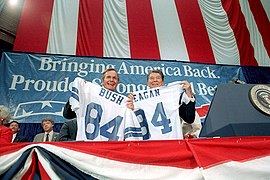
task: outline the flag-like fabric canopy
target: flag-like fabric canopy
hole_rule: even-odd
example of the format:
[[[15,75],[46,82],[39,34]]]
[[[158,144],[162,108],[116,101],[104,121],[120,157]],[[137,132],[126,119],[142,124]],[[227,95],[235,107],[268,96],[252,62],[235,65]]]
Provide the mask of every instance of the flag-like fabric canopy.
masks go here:
[[[270,0],[218,0],[214,1],[192,0],[114,0],[49,0],[43,1],[25,0],[15,43],[14,50],[20,51],[46,53],[67,54],[75,55],[140,59],[175,60],[204,63],[257,66],[270,66],[270,22]]]
[[[161,141],[101,142],[58,142],[36,143],[14,143],[1,145],[0,150],[0,179],[38,179],[38,177],[44,179],[130,179],[215,179],[223,180],[232,179],[268,179],[270,175],[269,167],[270,163],[270,137],[236,137],[232,138],[223,138],[184,140]]]

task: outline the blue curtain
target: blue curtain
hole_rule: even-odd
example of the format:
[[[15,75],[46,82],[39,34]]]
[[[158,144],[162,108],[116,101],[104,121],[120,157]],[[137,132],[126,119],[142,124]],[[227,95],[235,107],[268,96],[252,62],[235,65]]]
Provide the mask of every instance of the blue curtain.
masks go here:
[[[244,66],[242,67],[243,73],[244,75],[248,84],[270,84],[270,67],[244,67]]]
[[[44,131],[41,125],[41,123],[20,123],[20,131],[18,133],[19,136],[25,136],[28,140],[28,142],[32,142],[36,134],[41,133],[45,132]],[[63,123],[55,123],[54,128],[53,127],[54,132],[59,132],[61,127]]]

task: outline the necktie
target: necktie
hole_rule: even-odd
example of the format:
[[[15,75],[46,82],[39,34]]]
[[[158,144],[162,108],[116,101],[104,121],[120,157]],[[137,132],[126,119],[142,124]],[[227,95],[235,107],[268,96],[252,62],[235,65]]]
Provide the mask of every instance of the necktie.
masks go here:
[[[46,139],[45,140],[46,142],[49,141],[49,134],[46,134]]]

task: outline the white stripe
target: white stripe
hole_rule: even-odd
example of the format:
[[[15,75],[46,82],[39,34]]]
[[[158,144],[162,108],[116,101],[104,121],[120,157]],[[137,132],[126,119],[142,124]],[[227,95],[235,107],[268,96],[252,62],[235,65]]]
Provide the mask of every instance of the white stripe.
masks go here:
[[[157,36],[161,59],[174,59],[178,60],[189,61],[189,57],[187,51],[186,46],[183,35],[182,30],[178,16],[178,15],[174,1],[175,0],[151,0],[151,3],[153,12],[154,20]]]
[[[227,15],[221,4],[220,0],[216,1],[211,1],[199,0],[200,9],[201,9],[203,17],[209,37],[213,51],[216,62],[216,64],[229,64],[240,65],[240,58],[238,49],[235,37],[233,31],[230,26],[228,20]]]
[[[32,158],[34,150],[33,149],[27,158],[25,162],[23,168],[22,166],[22,170],[21,168],[13,178],[14,179],[22,179],[22,178],[24,175],[29,169],[32,162]],[[34,163],[36,163],[35,161]]]
[[[12,153],[10,153],[3,155],[0,156],[0,161],[1,165],[0,166],[0,174],[2,174],[9,169],[12,165],[16,163],[22,154],[28,149],[33,148],[31,147],[36,146],[36,144],[32,143],[34,144],[30,144],[20,149],[19,150]]]
[[[126,58],[130,58],[130,47],[129,42],[128,27],[127,20],[126,5],[126,1],[124,0],[113,1],[109,0],[104,0],[104,57],[111,57]]]
[[[0,169],[0,174],[2,174],[9,169],[12,165],[16,163],[25,150],[26,150],[30,147],[27,146],[19,150],[12,153],[7,154],[3,155],[0,156],[0,164],[1,162]]]
[[[68,162],[82,171],[99,179],[133,179],[135,180],[140,179],[162,179],[160,180],[167,179],[180,179],[181,177],[185,177],[185,179],[203,179],[201,172],[199,168],[190,169],[186,169],[166,166],[158,166],[150,165],[136,164],[121,162],[99,157],[59,147],[48,144],[38,144],[49,151],[53,153],[62,159]]]
[[[255,159],[242,162],[234,162],[236,161],[227,162],[204,169],[200,168],[188,169],[169,167],[149,165],[127,163],[111,160],[64,148],[62,148],[52,144],[44,144],[40,143],[38,144],[32,144],[25,147],[16,152],[1,156],[0,157],[1,166],[0,167],[0,174],[4,173],[3,168],[7,164],[11,165],[15,163],[13,159],[18,159],[24,151],[34,146],[38,146],[42,147],[76,167],[85,173],[90,174],[99,179],[179,179],[184,177],[186,179],[217,179],[222,180],[229,179],[236,180],[243,179],[247,180],[252,179],[268,179],[270,176],[269,166],[270,162],[270,156]],[[32,150],[37,152],[39,160],[47,172],[53,173],[49,175],[56,179],[60,178],[55,173],[57,173],[51,167],[48,160],[44,158],[36,148]],[[12,159],[12,163],[8,161]]]
[[[78,22],[79,0],[68,0],[70,1],[62,0],[55,0],[54,3],[51,22],[50,29],[49,38],[47,48],[47,53],[64,54],[68,54],[72,55],[76,54],[77,31],[78,23]]]
[[[246,21],[247,27],[249,31],[250,35],[250,40],[252,45],[254,49],[254,55],[257,61],[259,66],[270,66],[270,60],[264,45],[261,35],[259,31],[256,23],[251,10],[250,9],[249,3],[246,1],[239,1],[241,9]]]
[[[269,22],[270,20],[270,1],[268,0],[261,0],[262,5],[267,15]]]
[[[270,156],[262,158],[243,162],[238,162],[232,161],[234,162],[229,162],[214,166],[208,169],[203,170],[204,179],[223,180],[269,180],[270,174],[269,166],[270,162]]]
[[[51,179],[56,180],[61,180],[61,178],[55,173],[57,173],[54,169],[53,167],[52,169],[51,163],[48,159],[44,158],[44,157],[39,151],[37,148],[34,148],[37,154],[39,162],[40,162],[47,174]],[[41,145],[42,147],[42,144]]]

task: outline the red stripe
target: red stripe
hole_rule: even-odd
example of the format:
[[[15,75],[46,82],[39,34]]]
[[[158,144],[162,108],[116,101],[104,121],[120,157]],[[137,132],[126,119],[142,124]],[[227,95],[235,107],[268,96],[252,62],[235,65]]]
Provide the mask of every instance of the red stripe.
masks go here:
[[[206,116],[210,106],[210,104],[205,104],[201,105],[201,106],[196,108],[196,110],[199,116],[201,117],[205,117]]]
[[[35,177],[37,172],[39,172],[40,177],[42,177],[42,179],[49,179],[47,180],[51,179],[40,162],[39,160],[38,162],[38,158],[36,153],[35,150],[32,154],[32,160],[31,164],[29,168],[22,178],[22,180],[25,180],[36,179]],[[37,169],[38,167],[38,171]]]
[[[40,162],[39,160],[38,162],[38,166],[40,175],[42,178],[43,179],[49,179],[47,180],[51,179],[49,175],[48,175],[46,171]]]
[[[199,167],[203,167],[205,168],[226,162],[236,161],[243,162],[262,157],[269,156],[270,152],[270,137],[242,137],[220,138],[199,139],[156,141],[145,141],[123,142],[90,142],[88,143],[78,142],[70,144],[59,142],[55,145],[69,149],[113,160],[137,164],[168,166],[183,168],[188,169]]]
[[[241,137],[219,138],[215,138],[192,140],[189,141],[190,147],[194,153],[196,161],[199,167],[208,168],[223,163],[235,161],[240,162],[244,162],[263,157],[270,156],[270,136],[264,137],[255,136],[253,137]]]
[[[28,169],[24,175],[22,176],[22,180],[25,180],[34,179],[35,174],[36,170],[37,155],[36,152],[32,152],[31,154],[32,160],[30,165]]]
[[[86,143],[84,142],[77,142],[72,145],[67,143],[63,143],[59,142],[57,146],[89,154],[96,156],[118,161],[123,162],[138,164],[151,165],[168,166],[177,167],[188,169],[196,168],[197,164],[192,153],[187,145],[186,141],[166,140],[168,141],[136,141],[132,142],[122,141],[95,142]]]
[[[102,57],[103,55],[103,0],[80,0],[79,12],[78,23],[78,27],[77,46],[76,53],[77,55],[92,56],[97,56]]]
[[[193,62],[199,62],[215,64],[215,60],[211,45],[206,28],[203,17],[202,16],[199,5],[197,0],[188,0],[190,1],[182,0],[175,0],[175,2],[183,33],[190,61]]]
[[[266,13],[260,1],[249,0],[249,2],[250,8],[252,12],[257,25],[259,31],[262,37],[264,45],[268,54],[269,57],[270,55],[270,24]]]
[[[37,1],[35,0],[25,0],[18,29],[14,46],[13,50],[21,51],[32,52],[46,53],[49,34],[53,4],[54,0]]]
[[[150,0],[127,0],[126,3],[127,7],[128,25],[129,32],[130,50],[131,58],[146,59],[160,59],[159,49],[158,44],[155,28],[152,10]]]
[[[2,147],[6,147],[4,148],[0,148],[0,156],[7,155],[5,154],[13,153],[30,144],[31,143],[1,143],[1,147],[4,146]]]
[[[240,64],[246,66],[244,65],[251,66],[258,66],[258,64],[255,58],[254,57],[254,50],[250,42],[250,35],[245,22],[244,15],[242,14],[240,6],[239,1],[233,0],[222,0],[222,3],[223,7],[227,14],[231,28],[232,28],[236,39],[239,53],[240,57]]]
[[[253,137],[243,137],[217,138],[194,139],[182,140],[152,141],[136,141],[130,142],[120,141],[98,142],[50,142],[49,144],[59,147],[74,150],[80,152],[123,162],[138,164],[166,166],[178,167],[188,169],[199,167],[207,168],[221,163],[234,161],[243,162],[262,157],[269,156],[270,152],[270,136],[262,137]],[[1,152],[9,151],[12,147],[15,149],[22,148],[25,146],[13,145],[11,143],[0,147]],[[44,175],[43,169],[39,167],[40,172]],[[43,143],[38,143],[42,146]]]

